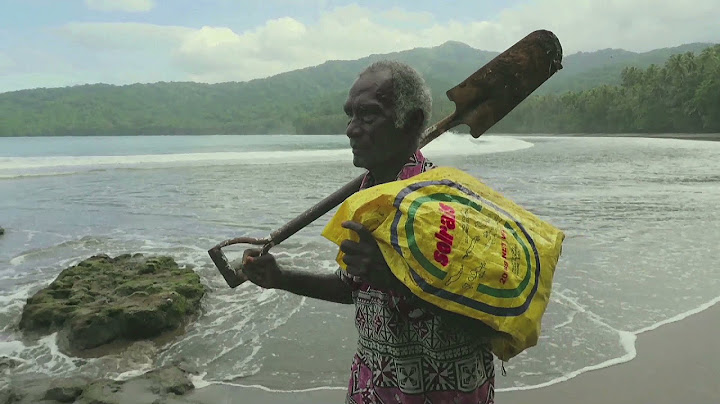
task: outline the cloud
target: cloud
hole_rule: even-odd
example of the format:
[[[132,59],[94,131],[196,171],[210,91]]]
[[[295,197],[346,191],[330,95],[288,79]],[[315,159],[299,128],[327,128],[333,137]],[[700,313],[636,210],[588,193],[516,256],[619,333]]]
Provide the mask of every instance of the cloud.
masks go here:
[[[128,12],[145,12],[149,11],[155,7],[155,3],[154,0],[85,0],[85,3],[88,8],[95,10],[109,12],[115,11]]]
[[[219,27],[204,27],[191,33],[174,54],[178,65],[189,72],[193,80],[211,82],[230,80],[246,80],[318,64],[328,60],[360,58],[372,53],[384,53],[421,46],[438,45],[446,40],[441,37],[434,37],[433,33],[415,29],[401,29],[398,25],[416,24],[420,21],[432,22],[432,16],[426,13],[407,13],[395,8],[379,15],[356,5],[337,8],[323,14],[315,24],[307,25],[293,18],[287,17],[267,21],[262,25],[241,33]]]
[[[74,43],[94,51],[113,50],[120,50],[167,49],[178,46],[182,40],[195,31],[191,28],[176,26],[168,26],[140,23],[69,23],[54,30],[54,32]]]
[[[504,29],[517,35],[524,31],[540,28],[550,29],[558,36],[567,54],[579,51],[590,51],[607,48],[620,48],[636,51],[646,51],[662,47],[674,46],[691,42],[717,42],[720,38],[720,26],[716,23],[720,18],[720,4],[715,0],[695,0],[692,7],[684,6],[681,2],[666,0],[606,0],[602,2],[587,0],[568,2],[564,0],[537,0],[505,10],[496,21]]]
[[[355,59],[372,54],[385,53],[420,47],[436,46],[450,40],[461,41],[479,49],[503,51],[535,29],[549,29],[559,37],[566,55],[574,52],[613,48],[641,51],[693,42],[717,42],[720,38],[720,4],[715,0],[696,0],[691,8],[676,1],[654,0],[607,0],[603,2],[588,0],[530,0],[504,10],[493,19],[470,21],[462,20],[439,21],[429,13],[409,11],[397,7],[379,11],[354,4],[327,10],[310,23],[293,17],[275,18],[243,31],[221,26],[207,26],[196,28],[135,23],[70,23],[56,30],[67,40],[91,51],[89,59],[107,53],[129,56],[117,60],[131,60],[130,51],[145,51],[142,62],[148,65],[167,65],[172,67],[173,78],[181,75],[189,80],[207,82],[240,81],[258,78],[339,59]],[[117,63],[118,71],[131,69],[141,63]]]
[[[410,23],[416,26],[433,23],[434,19],[433,13],[425,12],[410,12],[398,7],[394,7],[379,14],[380,18],[385,20],[389,23]]]
[[[11,70],[15,65],[15,63],[13,59],[9,56],[1,52],[0,53],[0,74],[6,74],[11,71]]]

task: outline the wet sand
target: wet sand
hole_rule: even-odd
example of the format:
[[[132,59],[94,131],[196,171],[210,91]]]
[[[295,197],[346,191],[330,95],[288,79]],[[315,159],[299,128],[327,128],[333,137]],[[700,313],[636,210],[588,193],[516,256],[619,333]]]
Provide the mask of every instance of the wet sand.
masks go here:
[[[640,334],[636,342],[637,357],[626,363],[582,374],[571,380],[540,389],[523,391],[498,393],[497,403],[532,403],[537,404],[556,403],[577,403],[592,404],[596,403],[631,404],[651,403],[656,404],[716,404],[720,403],[720,303],[678,322],[665,325],[655,330]]]
[[[501,391],[497,393],[496,404],[530,403],[537,404],[584,403],[642,404],[646,403],[661,404],[720,404],[720,304],[716,304],[711,308],[677,322],[664,325],[655,330],[640,334],[636,343],[637,357],[629,362],[581,374],[573,379],[543,388],[521,391]],[[344,391],[327,389],[305,392],[279,393],[266,391],[259,388],[218,385],[198,389],[180,400],[168,404],[193,403],[201,404],[288,403],[309,404],[344,403]],[[502,390],[503,377],[498,374],[496,381],[498,387]]]
[[[596,137],[611,138],[620,137],[643,138],[671,139],[690,140],[715,141],[720,141],[720,134],[716,133],[660,133],[656,134],[634,133],[607,134],[603,133],[579,133],[557,134],[521,134],[497,134],[503,136],[534,137]]]

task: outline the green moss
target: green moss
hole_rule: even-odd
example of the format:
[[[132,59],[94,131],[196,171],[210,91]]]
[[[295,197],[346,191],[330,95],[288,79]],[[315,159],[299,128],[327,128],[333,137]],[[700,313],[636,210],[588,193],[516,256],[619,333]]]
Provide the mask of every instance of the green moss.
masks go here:
[[[204,287],[200,284],[177,284],[174,288],[175,291],[181,295],[189,299],[199,301],[202,296],[203,296],[205,292]]]
[[[205,290],[198,275],[189,268],[180,268],[170,256],[146,257],[140,254],[125,254],[114,258],[104,255],[94,256],[62,271],[55,281],[29,298],[23,312],[20,328],[27,331],[47,333],[56,330],[66,330],[72,347],[78,349],[92,348],[117,339],[142,339],[156,336],[165,331],[177,329],[187,317],[197,313]]]
[[[163,285],[158,283],[157,280],[145,278],[140,278],[134,279],[132,278],[118,285],[115,289],[116,293],[121,296],[128,296],[138,292],[143,292],[149,294],[157,293],[163,290]]]

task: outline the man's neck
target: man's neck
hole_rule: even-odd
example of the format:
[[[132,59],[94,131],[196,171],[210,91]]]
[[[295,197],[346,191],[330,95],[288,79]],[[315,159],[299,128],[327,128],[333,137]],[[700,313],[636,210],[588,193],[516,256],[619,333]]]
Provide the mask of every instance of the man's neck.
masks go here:
[[[388,163],[369,170],[370,173],[376,185],[394,181],[396,180],[398,175],[412,154],[410,153],[403,158],[394,159],[393,161]]]

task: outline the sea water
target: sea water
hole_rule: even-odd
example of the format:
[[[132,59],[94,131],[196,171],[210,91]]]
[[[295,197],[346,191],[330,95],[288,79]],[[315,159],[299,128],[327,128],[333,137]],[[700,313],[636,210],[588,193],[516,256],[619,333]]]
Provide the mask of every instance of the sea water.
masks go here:
[[[230,290],[211,262],[206,250],[224,239],[245,235],[264,237],[363,171],[352,166],[347,138],[343,136],[184,136],[0,138],[0,223],[7,231],[0,239],[0,355],[20,361],[13,375],[80,375],[125,378],[180,359],[202,371],[195,385],[218,382],[257,386],[270,390],[301,390],[321,388],[345,388],[357,338],[351,306],[321,302],[246,284]],[[533,136],[484,136],[476,140],[468,135],[446,134],[422,150],[431,161],[465,170],[564,231],[567,236],[557,270],[539,344],[506,363],[507,377],[498,376],[496,383],[500,390],[531,388],[561,381],[584,371],[633,359],[635,335],[702,309],[719,298],[720,182],[720,142],[665,139]],[[136,343],[123,353],[99,358],[73,358],[58,351],[55,334],[36,340],[22,339],[17,326],[25,300],[54,279],[61,270],[95,254],[137,253],[170,255],[183,265],[192,265],[209,291],[203,302],[203,314],[181,335],[160,346],[150,343]],[[336,247],[319,235],[331,212],[272,250],[284,267],[320,273],[334,271]],[[226,249],[231,254],[241,254],[242,245]]]

